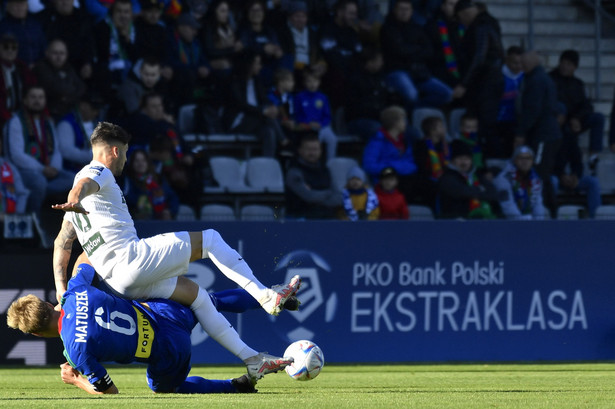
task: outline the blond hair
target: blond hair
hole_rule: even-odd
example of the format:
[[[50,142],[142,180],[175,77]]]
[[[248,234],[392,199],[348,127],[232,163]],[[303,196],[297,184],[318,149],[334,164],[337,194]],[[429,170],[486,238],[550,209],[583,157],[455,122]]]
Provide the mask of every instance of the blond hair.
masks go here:
[[[7,314],[7,325],[12,328],[20,330],[25,333],[39,333],[44,331],[48,328],[53,312],[52,307],[35,295],[30,294],[14,301],[9,308]]]
[[[380,115],[380,119],[384,129],[391,129],[399,121],[403,119],[405,120],[407,116],[406,111],[400,106],[393,105],[386,108],[381,111]]]

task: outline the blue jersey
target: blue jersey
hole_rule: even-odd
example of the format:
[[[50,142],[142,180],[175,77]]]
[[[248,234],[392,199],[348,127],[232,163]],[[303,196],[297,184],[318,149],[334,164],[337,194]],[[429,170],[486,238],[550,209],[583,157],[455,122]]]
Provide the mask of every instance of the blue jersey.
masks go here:
[[[174,386],[179,381],[183,381],[189,371],[190,349],[190,333],[196,322],[195,318],[190,309],[168,300],[147,300],[147,309],[137,301],[125,300],[104,292],[93,286],[96,275],[94,268],[86,264],[80,264],[78,274],[69,281],[67,291],[63,295],[60,325],[60,334],[65,347],[64,354],[71,366],[87,376],[89,381],[98,390],[106,390],[112,383],[102,362],[130,363],[136,361],[149,363],[148,374],[162,373],[156,368],[180,368],[181,372],[168,381]],[[168,386],[165,378],[164,390]]]

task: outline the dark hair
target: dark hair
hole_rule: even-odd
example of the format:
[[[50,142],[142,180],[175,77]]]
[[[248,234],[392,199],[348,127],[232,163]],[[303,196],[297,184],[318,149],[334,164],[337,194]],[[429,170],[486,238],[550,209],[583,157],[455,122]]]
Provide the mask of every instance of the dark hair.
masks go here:
[[[140,104],[140,108],[144,108],[151,99],[156,98],[160,98],[163,103],[164,103],[164,99],[162,94],[154,91],[152,92],[148,92],[144,94],[141,98]]]
[[[476,115],[469,113],[465,113],[461,116],[460,120],[460,124],[461,123],[466,120],[478,120],[478,118]]]
[[[315,141],[320,142],[319,136],[317,132],[311,131],[303,131],[299,136],[299,144],[296,146],[300,147],[303,143],[308,142],[313,142]]]
[[[559,61],[565,60],[569,61],[575,65],[575,67],[578,67],[580,59],[579,53],[575,50],[569,49],[566,50],[561,53]]]
[[[153,172],[154,166],[150,156],[146,150],[142,148],[139,148],[132,151],[129,156],[128,161],[126,172],[128,177],[136,181],[138,175],[135,173],[134,166],[135,159],[138,154],[144,154],[147,164],[147,168],[146,173],[150,173],[155,175],[155,172]]]
[[[350,4],[354,4],[357,6],[358,6],[358,2],[355,0],[339,0],[335,5],[335,11],[336,13],[346,8],[346,6]]]
[[[23,89],[22,97],[25,98],[31,90],[36,89],[40,89],[44,91],[46,95],[45,89],[42,85],[36,84],[32,84],[27,86]]]
[[[293,73],[289,70],[285,68],[278,68],[274,73],[274,84],[278,84],[280,82],[290,78],[294,78]]]
[[[93,145],[101,143],[110,145],[114,143],[129,144],[130,136],[124,129],[117,125],[113,124],[109,122],[99,122],[92,134],[91,139],[91,144]]]
[[[431,133],[436,127],[438,123],[443,123],[442,118],[441,118],[437,116],[432,116],[425,118],[421,123],[421,129],[424,135],[427,136],[431,134]]]
[[[363,64],[375,59],[377,57],[381,55],[382,55],[382,53],[380,49],[374,46],[365,46],[360,54],[360,58]]]
[[[506,54],[507,56],[516,55],[522,55],[524,52],[522,47],[518,46],[511,46],[507,49]]]
[[[126,4],[130,5],[132,11],[133,10],[134,12],[131,0],[115,0],[111,5],[109,9],[109,16],[112,16],[114,11],[118,4]]]

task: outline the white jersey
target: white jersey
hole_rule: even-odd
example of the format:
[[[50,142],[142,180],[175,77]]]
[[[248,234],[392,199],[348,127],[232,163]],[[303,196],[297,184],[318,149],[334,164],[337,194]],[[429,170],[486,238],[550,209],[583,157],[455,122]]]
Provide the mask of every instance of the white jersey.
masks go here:
[[[139,240],[123,194],[110,170],[98,161],[92,161],[76,174],[73,186],[81,179],[89,178],[95,181],[99,186],[98,192],[89,195],[82,200],[81,204],[88,214],[84,214],[73,212],[66,212],[64,219],[71,222],[74,227],[79,241],[95,269],[104,277],[110,272],[117,260],[110,261],[121,255],[130,245]]]

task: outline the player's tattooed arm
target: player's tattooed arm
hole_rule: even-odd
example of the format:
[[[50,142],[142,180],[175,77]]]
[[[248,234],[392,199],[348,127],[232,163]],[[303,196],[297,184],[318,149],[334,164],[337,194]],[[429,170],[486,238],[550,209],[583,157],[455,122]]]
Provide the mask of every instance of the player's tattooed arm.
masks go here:
[[[67,288],[67,270],[69,261],[71,256],[73,243],[77,237],[76,232],[72,223],[64,220],[60,231],[54,242],[53,263],[54,278],[56,290],[56,296],[59,303],[62,296]]]

